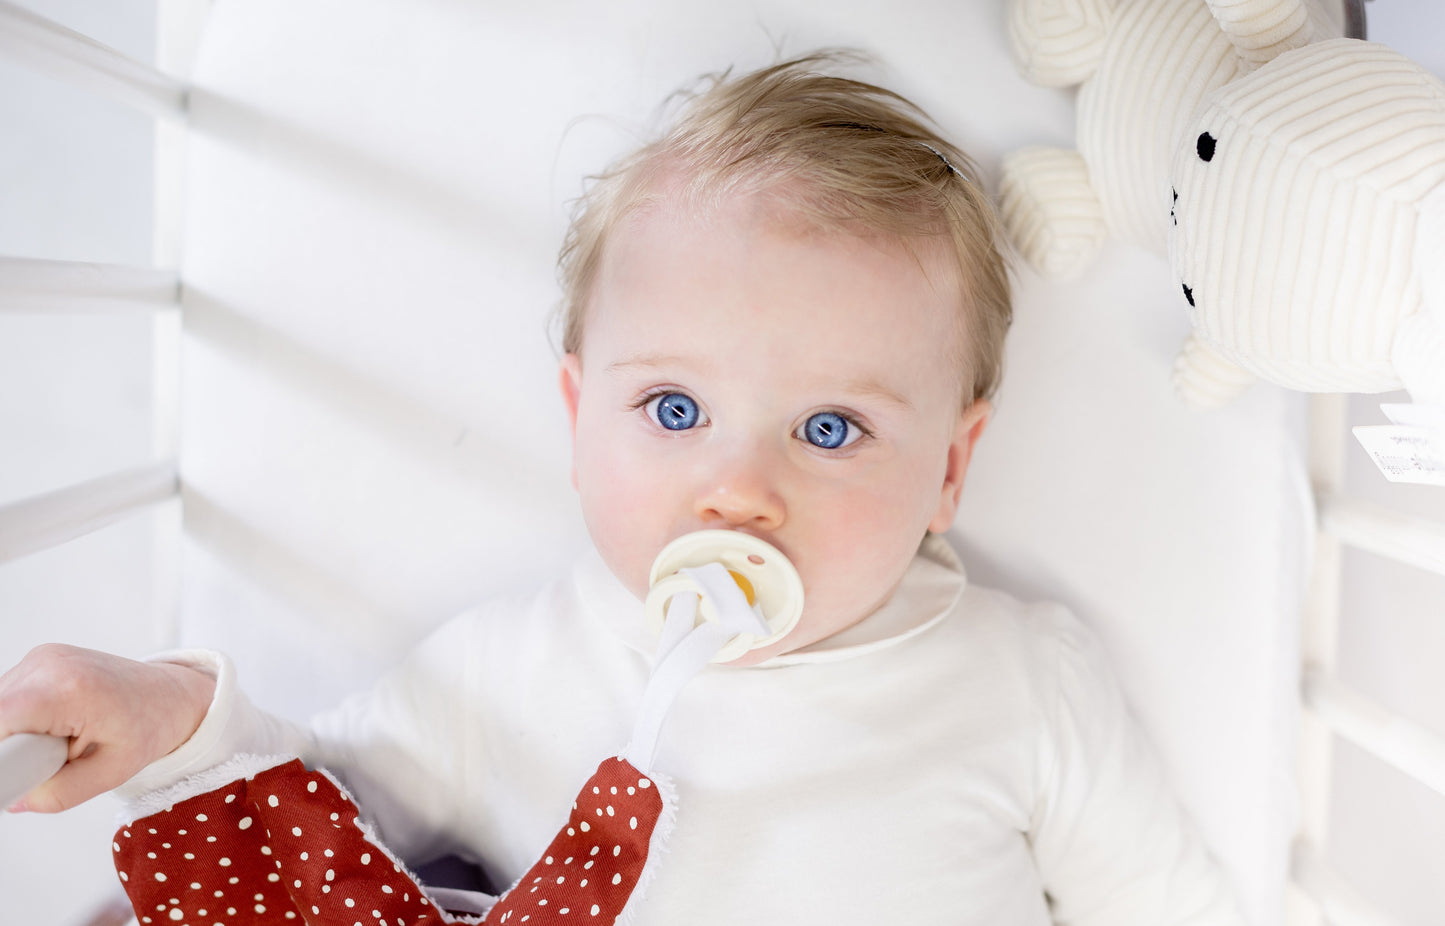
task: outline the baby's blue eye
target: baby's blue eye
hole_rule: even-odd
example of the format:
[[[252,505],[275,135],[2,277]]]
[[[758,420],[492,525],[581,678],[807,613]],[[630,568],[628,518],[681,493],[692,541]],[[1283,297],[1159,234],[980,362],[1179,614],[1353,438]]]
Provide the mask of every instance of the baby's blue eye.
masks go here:
[[[700,411],[695,401],[685,394],[677,393],[669,393],[653,399],[650,403],[652,416],[667,430],[686,430],[697,426],[700,416]]]
[[[825,449],[837,449],[851,442],[858,435],[849,433],[856,431],[843,416],[832,412],[820,412],[809,417],[802,428],[804,438],[815,446]]]

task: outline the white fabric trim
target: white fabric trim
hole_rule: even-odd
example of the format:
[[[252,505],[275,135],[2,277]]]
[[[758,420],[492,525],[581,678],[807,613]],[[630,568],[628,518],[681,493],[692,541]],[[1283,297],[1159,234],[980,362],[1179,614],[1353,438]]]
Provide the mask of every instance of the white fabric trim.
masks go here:
[[[290,761],[294,756],[239,754],[227,761],[176,782],[139,795],[129,801],[118,817],[117,826],[129,826],[139,819],[171,809],[177,804],[215,790],[239,779],[250,779],[262,772]]]
[[[676,824],[678,796],[676,787],[670,776],[648,772],[648,777],[657,788],[663,803],[662,811],[650,837],[647,857],[642,871],[626,903],[614,921],[614,926],[632,926],[639,915],[647,890],[667,854],[668,842]]]
[[[216,680],[215,692],[203,721],[191,737],[170,753],[153,762],[115,790],[116,795],[130,802],[186,777],[192,765],[204,756],[221,754],[218,750],[227,730],[237,692],[234,667],[227,657],[217,652],[198,649],[164,651],[150,657],[145,661],[181,665],[204,672]]]

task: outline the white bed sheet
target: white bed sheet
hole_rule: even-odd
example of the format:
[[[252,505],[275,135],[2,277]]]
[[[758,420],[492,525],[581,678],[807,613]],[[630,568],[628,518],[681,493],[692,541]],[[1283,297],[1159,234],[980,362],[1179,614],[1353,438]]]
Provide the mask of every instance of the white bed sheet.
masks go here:
[[[489,593],[534,584],[567,565],[586,542],[568,478],[567,434],[545,325],[558,296],[552,264],[580,178],[631,146],[664,95],[704,71],[751,66],[824,45],[859,46],[880,56],[872,76],[919,101],[980,163],[990,186],[1003,153],[1027,143],[1070,143],[1073,113],[1069,93],[1033,88],[1016,75],[1005,48],[1001,2],[626,2],[468,3],[452,0],[219,0],[196,68],[183,261],[185,319],[182,477],[185,487],[184,642],[229,650],[256,701],[299,717],[369,680],[427,629]],[[1054,286],[1021,269],[1006,383],[970,476],[954,538],[977,581],[1068,603],[1102,634],[1131,698],[1208,840],[1230,869],[1255,924],[1279,920],[1294,811],[1291,750],[1296,712],[1296,619],[1309,531],[1299,448],[1303,399],[1264,387],[1218,413],[1188,411],[1168,391],[1168,366],[1187,325],[1162,259],[1114,246],[1081,282]]]

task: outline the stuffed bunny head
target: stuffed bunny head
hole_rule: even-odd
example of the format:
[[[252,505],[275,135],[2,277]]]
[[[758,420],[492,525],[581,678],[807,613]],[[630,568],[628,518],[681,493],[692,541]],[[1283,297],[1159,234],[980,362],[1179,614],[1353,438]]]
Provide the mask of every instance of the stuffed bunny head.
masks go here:
[[[1423,207],[1433,190],[1445,189],[1445,87],[1418,65],[1380,45],[1339,38],[1287,52],[1269,64],[1216,90],[1203,101],[1176,147],[1172,165],[1171,262],[1194,327],[1193,359],[1188,348],[1176,369],[1176,380],[1186,397],[1201,404],[1219,404],[1253,376],[1304,391],[1378,392],[1411,385],[1411,371],[1397,368],[1403,343],[1432,315],[1416,247]]]

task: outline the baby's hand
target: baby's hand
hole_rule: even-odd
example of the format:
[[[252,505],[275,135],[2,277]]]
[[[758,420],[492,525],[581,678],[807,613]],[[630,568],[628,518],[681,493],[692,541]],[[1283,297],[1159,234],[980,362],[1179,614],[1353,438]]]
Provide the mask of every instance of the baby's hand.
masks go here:
[[[14,733],[42,733],[69,739],[68,762],[57,774],[30,792],[13,810],[59,812],[118,786],[153,761],[165,755],[187,740],[204,718],[214,693],[214,680],[202,672],[176,664],[140,662],[101,652],[51,643],[32,650],[17,666],[0,676],[0,740]]]

